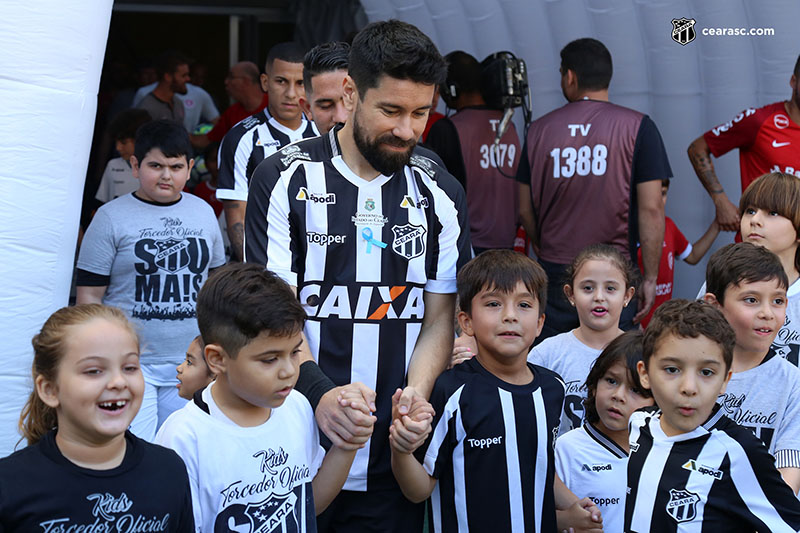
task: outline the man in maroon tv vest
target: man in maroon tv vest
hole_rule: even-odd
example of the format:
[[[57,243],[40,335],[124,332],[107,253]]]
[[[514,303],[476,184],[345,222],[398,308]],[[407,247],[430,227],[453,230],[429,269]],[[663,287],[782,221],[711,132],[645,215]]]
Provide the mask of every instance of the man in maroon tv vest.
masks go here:
[[[455,51],[447,55],[448,75],[445,85],[440,88],[440,94],[449,107],[457,111],[453,116],[439,120],[432,126],[425,144],[439,155],[447,168],[466,190],[472,246],[476,254],[489,249],[512,249],[516,233],[518,214],[517,186],[514,179],[521,155],[520,141],[512,122],[496,147],[494,143],[503,112],[487,107],[480,91],[481,65],[473,56],[462,51]]]
[[[592,243],[607,243],[617,248],[628,258],[635,257],[637,243],[641,243],[643,258],[643,274],[638,311],[632,305],[622,311],[621,326],[626,330],[647,314],[654,301],[664,228],[664,211],[661,199],[661,180],[670,178],[672,174],[661,136],[652,120],[641,113],[609,102],[608,89],[613,70],[610,52],[599,40],[584,38],[569,43],[561,51],[561,86],[568,103],[533,122],[528,133],[518,173],[520,197],[520,217],[527,232],[533,237],[535,250],[550,279],[544,329],[538,340],[578,327],[577,314],[563,295],[564,275],[567,266],[582,248]]]

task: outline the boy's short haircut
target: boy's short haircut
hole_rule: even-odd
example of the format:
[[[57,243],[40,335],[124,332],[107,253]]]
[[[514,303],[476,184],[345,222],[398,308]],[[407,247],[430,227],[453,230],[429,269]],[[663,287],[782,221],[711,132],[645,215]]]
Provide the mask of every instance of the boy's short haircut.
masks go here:
[[[649,368],[649,362],[659,342],[667,335],[673,335],[682,338],[696,338],[702,335],[721,347],[726,372],[730,369],[733,359],[733,351],[735,343],[735,333],[718,308],[706,302],[681,299],[674,299],[666,302],[657,308],[644,334],[642,349],[642,358],[646,368]]]
[[[306,93],[312,92],[311,78],[321,74],[343,70],[347,71],[348,67],[350,45],[345,42],[338,42],[334,41],[321,44],[314,47],[305,54],[303,61],[303,73],[304,85]]]
[[[726,245],[718,250],[711,256],[707,266],[706,275],[707,292],[713,294],[720,305],[724,305],[724,293],[728,287],[738,285],[742,283],[752,283],[762,281],[777,280],[780,287],[788,289],[788,278],[778,257],[764,247],[750,243],[741,242]]]
[[[641,385],[640,378],[636,368],[638,361],[642,360],[642,353],[643,333],[637,329],[621,334],[608,344],[597,358],[588,375],[585,384],[587,391],[587,397],[583,400],[586,420],[591,423],[597,423],[600,419],[596,406],[596,393],[598,384],[608,370],[618,362],[625,367],[633,390],[644,397],[652,397],[652,392]]]
[[[354,81],[362,102],[368,90],[378,87],[383,75],[400,80],[409,80],[415,83],[438,86],[444,83],[447,73],[447,64],[430,38],[413,25],[395,19],[370,23],[356,35],[353,41],[349,56],[349,74]]]
[[[140,127],[136,133],[134,154],[140,166],[146,156],[152,149],[157,148],[167,157],[171,158],[186,157],[187,163],[193,153],[189,136],[182,123],[167,119],[163,119],[149,122]]]
[[[537,298],[540,315],[544,313],[546,307],[548,276],[537,262],[522,254],[511,250],[488,250],[469,261],[458,273],[457,280],[458,301],[462,311],[471,315],[471,307],[473,298],[482,290],[495,290],[508,293],[514,290],[519,281]]]
[[[256,264],[232,263],[215,270],[199,291],[196,307],[198,325],[205,344],[219,344],[231,358],[235,358],[243,347],[263,332],[269,332],[270,336],[283,337],[301,332],[307,315],[289,285],[275,274]]]
[[[290,63],[302,63],[305,55],[305,50],[303,46],[295,42],[281,42],[272,46],[268,52],[265,64],[265,72],[269,75],[273,62],[277,59]]]
[[[180,52],[175,50],[170,50],[163,53],[156,59],[155,64],[157,76],[159,81],[163,79],[164,75],[176,72],[179,66],[184,64],[188,66],[191,64],[191,60],[186,56]]]
[[[151,121],[152,119],[149,113],[145,109],[132,108],[120,112],[113,118],[109,125],[109,131],[114,141],[123,141],[129,139],[135,139],[137,131],[141,126]]]

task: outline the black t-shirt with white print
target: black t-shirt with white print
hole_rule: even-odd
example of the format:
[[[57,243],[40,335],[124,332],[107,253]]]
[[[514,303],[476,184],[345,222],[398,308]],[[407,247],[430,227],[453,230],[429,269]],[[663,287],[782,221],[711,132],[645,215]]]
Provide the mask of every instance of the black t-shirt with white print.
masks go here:
[[[0,460],[0,533],[65,533],[69,532],[100,533],[156,532],[189,533],[194,531],[194,525],[188,477],[183,462],[173,451],[144,441],[126,431],[126,451],[123,461],[118,467],[107,470],[93,470],[77,466],[63,456],[55,444],[55,430],[47,434],[37,443]]]

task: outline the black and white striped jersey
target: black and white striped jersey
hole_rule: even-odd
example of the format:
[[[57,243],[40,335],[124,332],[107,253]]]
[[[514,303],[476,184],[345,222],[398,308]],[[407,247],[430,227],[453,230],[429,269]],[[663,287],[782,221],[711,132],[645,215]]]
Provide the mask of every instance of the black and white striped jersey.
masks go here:
[[[247,201],[248,185],[254,171],[260,162],[281,148],[295,141],[320,135],[313,122],[306,120],[304,116],[298,129],[293,130],[279,123],[266,108],[237,123],[224,137],[219,148],[218,157],[219,172],[216,196],[221,200],[230,200]]]
[[[761,441],[749,430],[740,426],[725,416],[717,405],[706,423],[688,433],[667,438],[660,426],[660,410],[650,408],[635,412],[630,419],[630,455],[628,465],[628,491],[625,516],[625,532],[766,532],[795,532],[800,530],[800,502],[775,468],[774,461]]]
[[[438,480],[431,497],[431,530],[435,532],[483,531],[512,532],[545,532],[556,531],[554,491],[554,445],[564,401],[564,384],[556,374],[539,366],[528,364],[535,377],[528,385],[512,385],[498,378],[482,367],[475,357],[440,375],[432,391],[431,402],[436,412],[433,431],[424,445],[415,453],[427,472]]]
[[[265,266],[295,287],[309,318],[304,329],[310,349],[322,370],[338,385],[359,381],[376,391],[377,420],[372,441],[357,453],[345,490],[365,490],[369,488],[396,487],[389,461],[388,430],[393,392],[404,385],[405,375],[421,327],[424,311],[423,293],[456,293],[456,270],[471,257],[464,191],[452,176],[428,159],[414,154],[409,165],[395,174],[366,181],[352,172],[342,158],[336,128],[327,135],[288,145],[259,165],[252,178],[245,224],[245,259]]]

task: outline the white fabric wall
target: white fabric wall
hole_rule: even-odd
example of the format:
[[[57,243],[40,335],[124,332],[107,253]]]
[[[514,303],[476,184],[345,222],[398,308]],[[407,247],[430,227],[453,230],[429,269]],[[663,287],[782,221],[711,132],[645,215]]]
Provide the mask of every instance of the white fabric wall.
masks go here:
[[[112,0],[80,0],[72,3],[50,0],[4,0],[0,27],[0,191],[0,280],[0,332],[4,341],[0,357],[0,458],[10,453],[19,439],[16,426],[21,408],[30,390],[31,339],[51,312],[67,304],[75,251],[82,194],[94,122],[99,82],[111,14]]]
[[[674,174],[667,211],[691,242],[701,237],[714,217],[713,205],[696,177],[686,155],[687,146],[704,131],[729,120],[743,109],[790,98],[789,79],[800,49],[797,22],[800,18],[800,3],[795,0],[662,0],[656,3],[648,0],[361,0],[370,21],[396,18],[415,24],[432,38],[443,54],[460,48],[481,60],[494,51],[509,50],[526,60],[533,97],[534,119],[566,103],[559,87],[559,50],[575,38],[594,37],[604,42],[612,54],[615,69],[610,89],[611,101],[650,114],[662,133]],[[705,275],[705,261],[694,267],[681,262],[676,268],[675,297],[694,297]],[[731,200],[738,204],[740,189],[737,151],[714,160],[718,175]],[[774,27],[775,36],[702,36],[701,27]],[[696,18],[697,39],[684,47],[671,40],[672,18]],[[712,251],[733,240],[732,232],[719,236]]]

